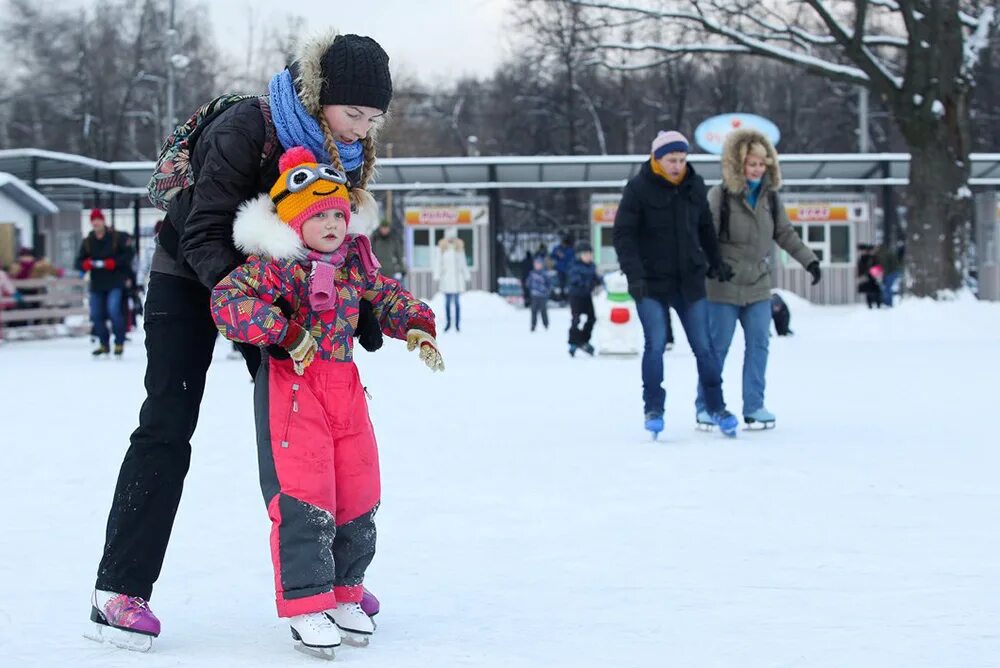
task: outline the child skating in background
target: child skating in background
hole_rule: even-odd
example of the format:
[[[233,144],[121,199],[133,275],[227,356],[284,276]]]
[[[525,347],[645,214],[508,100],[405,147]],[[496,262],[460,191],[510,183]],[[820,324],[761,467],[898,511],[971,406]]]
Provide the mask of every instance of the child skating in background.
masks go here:
[[[536,256],[533,260],[533,270],[525,277],[526,289],[530,299],[531,323],[530,328],[533,333],[536,328],[539,314],[544,328],[548,330],[549,324],[547,305],[553,290],[553,282],[551,278],[546,272],[544,266],[544,258]]]
[[[591,244],[581,240],[576,247],[576,256],[568,271],[567,282],[567,290],[571,312],[571,325],[569,331],[569,354],[574,357],[578,348],[590,355],[595,353],[590,341],[595,322],[595,315],[592,295],[594,288],[602,284],[593,262],[593,250]],[[580,326],[582,315],[587,315],[586,321]]]
[[[211,312],[220,331],[230,339],[266,347],[254,389],[261,486],[272,524],[270,540],[279,617],[290,618],[292,634],[301,650],[330,659],[343,634],[348,642],[365,645],[375,626],[361,608],[364,574],[375,552],[374,515],[381,497],[377,447],[358,370],[352,360],[352,346],[360,299],[369,300],[384,333],[407,343],[432,370],[444,370],[435,339],[434,313],[392,279],[382,276],[366,235],[347,234],[350,217],[349,194],[345,176],[329,165],[318,164],[309,150],[297,146],[281,157],[279,179],[270,192],[242,206],[234,222],[235,245],[251,257],[214,287]]]

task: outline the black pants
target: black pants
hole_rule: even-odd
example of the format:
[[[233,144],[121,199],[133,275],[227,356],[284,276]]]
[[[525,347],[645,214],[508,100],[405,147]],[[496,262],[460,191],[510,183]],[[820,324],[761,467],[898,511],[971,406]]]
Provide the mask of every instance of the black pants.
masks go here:
[[[589,294],[585,296],[570,296],[569,299],[572,317],[569,333],[569,344],[581,346],[589,343],[595,323],[595,313],[592,298]],[[582,315],[588,316],[582,327],[579,327]]]
[[[144,322],[147,365],[145,376],[146,398],[140,411],[138,428],[133,432],[120,472],[108,520],[105,546],[97,577],[96,588],[150,599],[153,585],[159,575],[190,461],[190,439],[194,433],[217,334],[209,309],[210,291],[199,283],[171,275],[152,273],[149,283]],[[255,372],[253,358],[248,356],[248,368]]]
[[[540,314],[543,325],[547,330],[549,326],[549,322],[547,310],[548,296],[530,298],[531,320],[531,331],[535,331],[538,318]]]

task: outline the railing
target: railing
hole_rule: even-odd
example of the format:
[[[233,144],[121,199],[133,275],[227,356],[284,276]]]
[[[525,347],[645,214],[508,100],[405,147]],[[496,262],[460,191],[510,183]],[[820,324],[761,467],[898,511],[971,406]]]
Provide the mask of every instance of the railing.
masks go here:
[[[4,297],[0,305],[0,337],[8,339],[46,337],[68,335],[84,335],[90,331],[89,312],[87,305],[87,283],[81,278],[43,278],[12,281],[21,296],[16,303],[12,297]]]

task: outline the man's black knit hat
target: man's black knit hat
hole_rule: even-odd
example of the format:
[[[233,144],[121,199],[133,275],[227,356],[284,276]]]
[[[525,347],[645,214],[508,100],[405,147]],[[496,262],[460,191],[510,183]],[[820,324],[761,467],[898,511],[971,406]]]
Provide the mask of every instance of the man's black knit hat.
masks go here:
[[[320,105],[344,104],[371,107],[386,111],[392,98],[392,83],[388,65],[389,57],[379,44],[370,37],[349,34],[337,36],[322,58],[321,64],[323,81],[320,97]]]

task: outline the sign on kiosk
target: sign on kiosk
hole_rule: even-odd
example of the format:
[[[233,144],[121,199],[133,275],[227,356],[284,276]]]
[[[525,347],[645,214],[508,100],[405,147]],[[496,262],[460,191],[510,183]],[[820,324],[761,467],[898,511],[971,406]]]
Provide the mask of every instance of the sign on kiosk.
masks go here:
[[[848,207],[841,205],[834,206],[825,204],[798,204],[785,206],[790,222],[821,222],[844,221],[849,220],[848,211]]]
[[[486,207],[474,206],[414,206],[405,208],[405,224],[409,226],[440,226],[469,225],[486,214]]]

